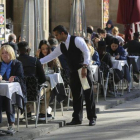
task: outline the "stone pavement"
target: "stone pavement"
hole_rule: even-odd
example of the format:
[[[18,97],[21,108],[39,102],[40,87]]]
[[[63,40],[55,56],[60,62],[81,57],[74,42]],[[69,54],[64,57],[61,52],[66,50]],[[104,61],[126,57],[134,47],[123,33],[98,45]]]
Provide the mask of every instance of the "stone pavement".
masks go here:
[[[30,120],[28,128],[26,128],[25,123],[26,122],[20,122],[20,125],[19,132],[15,133],[14,136],[0,136],[0,140],[27,140],[32,139],[36,137],[39,137],[58,129],[59,128],[65,126],[65,123],[71,120],[72,111],[72,107],[71,106],[68,112],[66,109],[66,107],[64,107],[64,116],[62,116],[60,109],[57,109],[56,116],[55,120],[53,120],[45,124],[45,121],[39,121],[38,127],[36,129],[35,126],[35,122]],[[131,100],[135,98],[140,97],[140,93],[139,90],[135,89],[136,90],[132,90],[131,93],[129,93],[125,92],[124,96],[113,98],[108,97],[106,101],[105,102],[103,98],[99,98],[99,101],[96,107],[97,109],[97,113],[102,113],[105,110],[113,107],[123,103],[126,101]],[[6,129],[6,117],[7,116],[3,115],[4,119],[2,124],[0,124],[1,129]],[[84,108],[84,119],[86,119],[86,112]],[[97,122],[100,123],[102,122],[99,118]],[[108,120],[107,118],[106,122],[107,124],[107,120]],[[103,128],[104,130],[106,129],[104,128]],[[98,114],[97,115],[98,118]],[[52,114],[53,116],[53,113]]]
[[[140,140],[140,98],[136,98],[136,99],[129,101],[127,101],[123,104],[121,104],[113,108],[103,111],[98,114],[98,118],[97,121],[96,126],[88,126],[88,122],[85,118],[82,124],[83,125],[70,126],[66,126],[55,131],[49,132],[51,133],[46,133],[46,135],[39,137],[38,137],[33,140]]]

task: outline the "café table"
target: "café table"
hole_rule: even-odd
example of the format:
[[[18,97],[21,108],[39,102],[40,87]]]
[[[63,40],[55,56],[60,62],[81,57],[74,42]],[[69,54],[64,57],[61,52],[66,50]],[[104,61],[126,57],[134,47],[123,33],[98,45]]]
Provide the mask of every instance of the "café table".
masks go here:
[[[133,73],[137,73],[138,74],[140,70],[140,56],[129,56],[128,55],[127,60],[129,66],[132,65],[133,69]]]
[[[4,81],[0,83],[0,94],[1,96],[5,96],[9,99],[9,103],[12,104],[16,104],[22,111],[23,107],[23,95],[20,84],[17,82],[12,82],[10,83],[6,81]]]
[[[126,79],[128,83],[128,92],[130,92],[131,77],[130,75],[129,66],[127,62],[127,60],[114,60],[112,61],[113,67],[113,69],[115,69],[117,73],[120,77],[122,77],[121,81],[122,91],[122,96],[123,94],[123,79]]]
[[[11,112],[13,111],[11,106],[14,105],[16,105],[18,107],[17,112],[18,117],[17,126],[17,132],[19,129],[19,109],[20,109],[22,113],[23,111],[24,106],[23,102],[24,104],[23,99],[23,95],[20,84],[17,82],[12,82],[10,83],[7,81],[2,80],[0,83],[0,96],[5,96],[6,98],[6,102],[7,102],[6,106],[3,107],[3,111],[8,110],[6,111]],[[0,130],[0,134],[3,134],[4,133],[13,135],[15,132],[10,132],[6,130]]]
[[[51,73],[53,74],[48,74],[47,73],[46,78],[49,78],[50,83],[51,87],[51,92],[52,90],[50,102],[52,102],[56,95],[56,98],[59,103],[63,101],[64,101],[64,100],[67,96],[65,90],[64,83],[60,73]]]
[[[113,69],[116,69],[122,72],[123,72],[123,78],[127,80],[129,84],[131,82],[130,71],[129,73],[129,68],[128,64],[126,60],[113,60],[112,63],[113,65]]]
[[[139,90],[140,88],[140,56],[128,56],[127,59],[128,64],[130,69],[131,74],[132,72],[131,76],[132,74],[131,86],[133,89],[133,74],[138,74],[139,78]]]

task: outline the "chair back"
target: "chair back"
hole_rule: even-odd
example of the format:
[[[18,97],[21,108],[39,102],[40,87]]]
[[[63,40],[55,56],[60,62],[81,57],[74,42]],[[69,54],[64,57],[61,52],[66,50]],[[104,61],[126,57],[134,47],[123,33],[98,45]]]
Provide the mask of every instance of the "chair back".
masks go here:
[[[37,100],[38,92],[38,79],[34,76],[28,76],[24,78],[26,79],[27,96],[27,100],[30,101],[36,101]]]

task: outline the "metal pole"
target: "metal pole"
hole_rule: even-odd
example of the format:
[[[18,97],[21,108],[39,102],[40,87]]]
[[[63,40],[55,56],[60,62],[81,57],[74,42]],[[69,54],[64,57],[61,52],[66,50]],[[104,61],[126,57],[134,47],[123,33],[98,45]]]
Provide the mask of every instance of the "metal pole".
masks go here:
[[[69,31],[72,36],[73,34],[73,22],[74,24],[73,19],[74,18],[73,15],[74,11],[73,13],[74,9],[74,0],[73,0],[73,4],[71,9],[71,13],[70,26],[70,31]]]
[[[26,5],[26,0],[24,0],[24,5],[23,14],[22,18],[23,16],[22,20],[21,31],[21,41],[23,39],[23,35],[24,27],[25,13]]]
[[[83,0],[81,0],[81,15],[82,27],[82,35],[84,38],[84,21],[85,23],[84,18],[84,9],[82,8],[84,8],[83,4]]]
[[[41,12],[40,8],[40,4],[39,0],[37,0],[38,12],[38,18],[40,25],[39,24],[40,30],[40,37],[41,41],[44,37],[43,38],[43,33],[42,22],[41,15],[40,10]]]
[[[36,3],[37,5],[36,0],[34,0],[34,16],[35,30],[35,41],[34,39],[35,45],[34,43],[36,50],[38,49],[37,44],[38,44],[38,40],[36,39],[38,39],[37,26],[37,16],[36,5]]]
[[[104,24],[103,21],[104,23],[103,16],[104,16],[103,13],[104,6],[103,5],[103,0],[101,0],[101,27],[104,28]]]
[[[87,35],[87,30],[86,19],[86,15],[85,4],[85,0],[83,0],[83,7],[84,15],[83,13],[84,17],[84,22],[85,20],[84,24],[85,34],[86,37]]]

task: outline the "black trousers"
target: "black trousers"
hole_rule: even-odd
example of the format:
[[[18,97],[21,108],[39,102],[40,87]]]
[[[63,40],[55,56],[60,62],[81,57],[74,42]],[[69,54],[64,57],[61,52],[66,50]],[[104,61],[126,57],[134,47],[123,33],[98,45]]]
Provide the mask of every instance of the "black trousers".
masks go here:
[[[76,121],[82,121],[83,115],[83,95],[84,93],[86,104],[87,118],[90,120],[96,119],[96,109],[94,100],[93,95],[93,89],[92,82],[91,73],[87,68],[87,79],[89,84],[91,88],[87,90],[83,90],[83,92],[81,92],[82,87],[78,73],[78,71],[74,72],[73,71],[70,75],[70,85],[73,97],[73,109],[74,111],[72,117],[73,115],[73,120]]]

